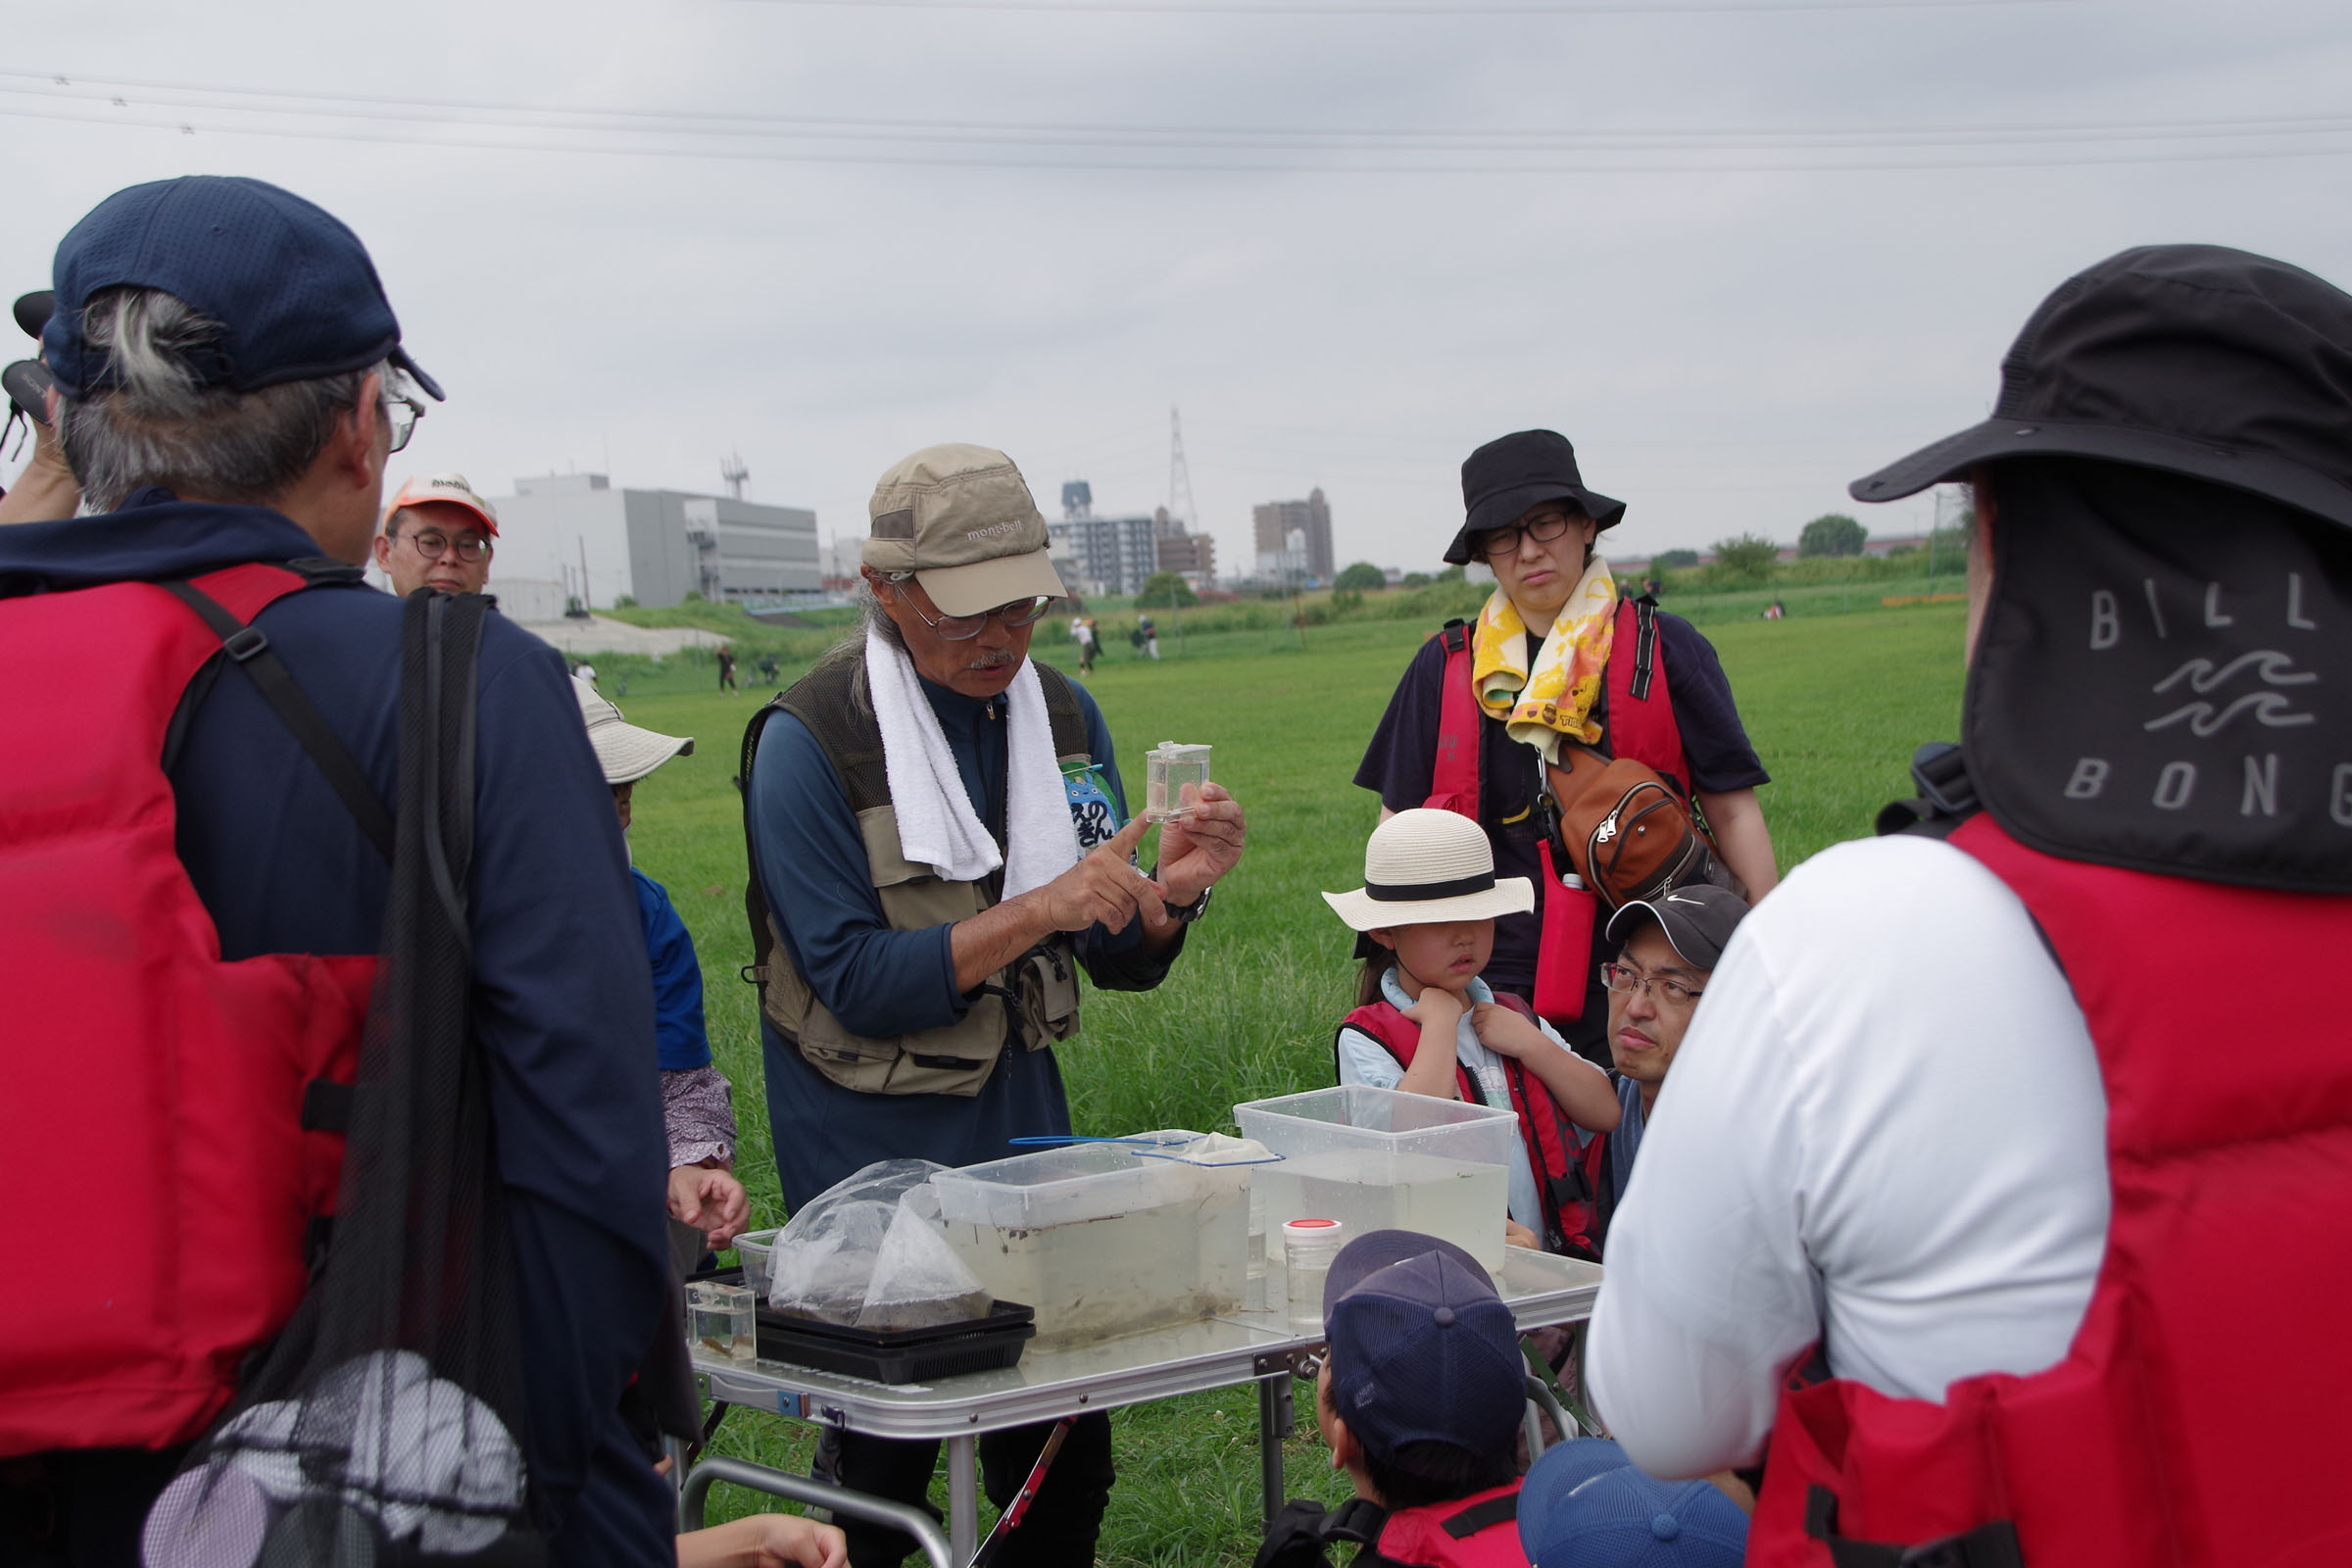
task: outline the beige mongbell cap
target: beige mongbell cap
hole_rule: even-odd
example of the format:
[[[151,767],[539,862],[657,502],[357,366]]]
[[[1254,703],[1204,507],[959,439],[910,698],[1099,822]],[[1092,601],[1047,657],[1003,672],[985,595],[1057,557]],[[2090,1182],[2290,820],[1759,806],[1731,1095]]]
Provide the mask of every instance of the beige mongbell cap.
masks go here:
[[[589,677],[575,674],[572,681],[588,734],[608,785],[637,782],[675,757],[691,754],[695,742],[690,738],[665,735],[624,722],[618,708],[599,694]]]
[[[880,478],[869,504],[870,531],[862,552],[863,564],[883,572],[912,572],[943,615],[973,615],[1032,596],[1062,597],[1066,591],[1051,560],[1049,530],[1018,468],[1004,453],[976,445],[954,443],[925,448],[899,462]]]

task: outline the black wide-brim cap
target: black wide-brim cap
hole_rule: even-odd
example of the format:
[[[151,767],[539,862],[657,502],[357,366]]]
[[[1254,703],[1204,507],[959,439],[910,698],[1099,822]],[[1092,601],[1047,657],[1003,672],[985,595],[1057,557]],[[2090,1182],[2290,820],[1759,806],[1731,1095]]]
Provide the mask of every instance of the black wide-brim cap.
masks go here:
[[[1446,564],[1461,564],[1471,560],[1472,541],[1482,533],[1510,525],[1534,507],[1547,501],[1570,500],[1604,530],[1621,521],[1627,504],[1591,490],[1584,485],[1571,442],[1557,432],[1542,429],[1514,432],[1481,446],[1462,464],[1461,474],[1466,519],[1442,557]]]
[[[2161,245],[2124,251],[2072,277],[2039,305],[2004,359],[1994,416],[1851,483],[1849,493],[1860,502],[1892,501],[1966,475],[1977,465],[2032,456],[2083,457],[2182,473],[2271,498],[2352,528],[2352,296],[2314,274],[2267,257],[2209,245]]]

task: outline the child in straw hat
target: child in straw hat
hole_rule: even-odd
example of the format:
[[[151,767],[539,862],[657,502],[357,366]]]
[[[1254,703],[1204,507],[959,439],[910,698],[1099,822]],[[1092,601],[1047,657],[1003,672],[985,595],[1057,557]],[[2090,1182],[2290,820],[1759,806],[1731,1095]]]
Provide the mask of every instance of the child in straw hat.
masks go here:
[[[1597,1135],[1616,1126],[1621,1111],[1606,1072],[1578,1055],[1518,998],[1494,994],[1479,976],[1493,951],[1495,917],[1531,909],[1534,892],[1527,878],[1496,878],[1488,837],[1476,822],[1455,812],[1418,808],[1398,812],[1375,828],[1366,848],[1364,887],[1323,897],[1358,937],[1366,964],[1356,1007],[1340,1026],[1334,1043],[1340,1080],[1514,1109],[1521,1123],[1509,1167],[1507,1239],[1514,1245],[1594,1254],[1597,1231],[1590,1172]]]

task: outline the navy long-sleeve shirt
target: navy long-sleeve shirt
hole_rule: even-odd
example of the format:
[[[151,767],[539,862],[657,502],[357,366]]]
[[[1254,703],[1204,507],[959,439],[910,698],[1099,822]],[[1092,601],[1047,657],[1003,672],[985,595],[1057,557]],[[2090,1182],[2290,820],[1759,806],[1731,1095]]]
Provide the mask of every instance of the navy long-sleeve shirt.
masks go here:
[[[528,1420],[526,1459],[555,1535],[555,1561],[634,1568],[675,1562],[664,1491],[617,1416],[617,1396],[656,1335],[665,1283],[664,1150],[656,1066],[645,1047],[655,1024],[646,950],[617,823],[558,654],[495,614],[482,627],[473,855],[469,890],[477,1033],[487,1054],[499,1168],[508,1189],[525,1331],[521,1352]],[[181,859],[218,928],[224,959],[273,953],[374,955],[390,871],[282,721],[240,671],[225,669],[193,702],[172,774]],[[318,546],[291,520],[266,509],[189,504],[151,489],[112,515],[0,529],[0,592],[11,594],[188,577],[235,564],[317,558]],[[281,599],[258,615],[257,624],[389,808],[397,802],[401,603],[356,583],[311,589]],[[20,671],[22,679],[109,680],[100,670]]]
[[[954,1023],[970,1005],[956,984],[950,924],[906,933],[891,929],[872,882],[863,841],[837,773],[805,724],[787,711],[768,718],[750,774],[750,831],[756,872],[789,952],[819,1000],[855,1034],[883,1038]],[[1010,1043],[978,1097],[866,1095],[843,1089],[818,1074],[762,1020],[765,1073],[779,1175],[792,1208],[868,1163],[891,1157],[922,1157],[956,1166],[1015,1153],[1009,1138],[1070,1131],[1066,1102],[1052,1050],[1026,1051]],[[993,822],[1005,786],[1004,698],[983,701],[923,681],[968,797],[983,822]],[[1098,987],[1143,991],[1160,983],[1182,943],[1153,954],[1143,952],[1140,920],[1115,933],[1094,927],[1077,937],[1078,957]],[[1122,819],[1126,808],[1107,726],[1090,694],[1076,687],[1091,753],[1103,763],[1103,784]]]

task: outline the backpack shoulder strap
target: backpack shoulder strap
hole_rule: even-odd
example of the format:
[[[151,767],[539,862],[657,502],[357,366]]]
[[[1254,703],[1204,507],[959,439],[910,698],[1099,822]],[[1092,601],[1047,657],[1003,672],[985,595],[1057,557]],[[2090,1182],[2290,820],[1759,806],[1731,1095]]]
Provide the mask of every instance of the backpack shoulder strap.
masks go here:
[[[1033,660],[1032,664],[1038,675],[1045,700],[1057,760],[1064,762],[1093,760],[1084,713],[1074,685],[1066,675],[1054,666]]]
[[[313,702],[296,682],[263,632],[191,581],[166,581],[156,585],[190,607],[222,641],[222,654],[248,676],[333,789],[371,845],[389,863],[393,854],[393,820],[373,787]],[[280,596],[331,579],[327,574],[295,573],[296,580],[256,607],[254,614]]]
[[[1637,760],[1675,781],[1676,788],[1688,796],[1688,765],[1671,702],[1671,684],[1663,652],[1656,605],[1636,599],[1621,601],[1615,618],[1610,655],[1604,672],[1608,696],[1606,744],[1611,757]]]
[[[1969,776],[1966,760],[1959,746],[1946,742],[1928,742],[1917,748],[1909,771],[1919,795],[1889,804],[1880,811],[1874,825],[1877,836],[1908,835],[1947,839],[1959,826],[1982,809]]]
[[[1441,679],[1441,704],[1428,805],[1477,819],[1481,806],[1480,752],[1480,710],[1472,685],[1473,661],[1467,624],[1459,618],[1447,621],[1438,634],[1446,653]]]

